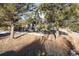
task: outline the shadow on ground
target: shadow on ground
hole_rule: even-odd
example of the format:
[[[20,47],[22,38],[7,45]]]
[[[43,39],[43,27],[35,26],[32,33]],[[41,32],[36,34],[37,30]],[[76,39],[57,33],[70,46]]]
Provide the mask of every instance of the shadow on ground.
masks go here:
[[[60,31],[59,30],[59,34],[62,35],[69,35],[67,33]]]
[[[2,37],[10,35],[10,33],[5,33],[7,34],[0,34],[0,37]]]
[[[0,56],[44,56],[42,55],[47,56],[45,55],[52,56],[67,56],[71,53],[69,53],[71,48],[69,47],[72,45],[65,47],[67,44],[65,44],[69,42],[65,41],[67,42],[63,41],[63,39],[58,39],[56,44],[56,41],[55,43],[56,40],[50,40],[52,41],[47,40],[43,41],[45,40],[41,41],[39,39],[33,42],[27,46],[21,47],[23,48],[16,50],[18,51],[7,51],[4,53],[0,54]],[[67,35],[66,33],[63,34]],[[42,42],[45,44],[40,43]],[[64,32],[61,33],[62,35],[63,33]],[[61,44],[60,42],[61,40]],[[62,46],[62,44],[63,44],[63,45]]]
[[[66,46],[60,46],[56,44],[56,43],[51,41],[47,41],[46,43],[42,45],[40,41],[41,40],[36,40],[36,41],[27,46],[22,47],[24,48],[19,49],[16,51],[8,51],[4,53],[0,54],[0,56],[69,56],[70,55],[69,51],[71,50],[67,48],[64,47]]]
[[[14,38],[16,39],[20,37],[25,35],[26,34],[22,34],[16,37]]]
[[[41,52],[45,49],[43,49],[39,40],[36,40],[36,41],[27,46],[26,46],[21,49],[17,51],[8,51],[4,53],[0,54],[0,56],[36,56],[40,54],[41,54]]]

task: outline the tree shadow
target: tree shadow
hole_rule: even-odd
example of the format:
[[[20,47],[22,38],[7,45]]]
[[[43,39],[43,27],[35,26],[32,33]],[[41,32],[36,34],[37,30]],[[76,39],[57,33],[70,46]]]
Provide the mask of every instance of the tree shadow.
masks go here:
[[[59,30],[59,34],[62,35],[69,35],[67,33],[60,31]]]
[[[42,48],[42,46],[40,42],[40,40],[36,40],[36,41],[27,46],[25,46],[21,49],[19,50],[18,48],[18,51],[14,52],[16,51],[10,51],[0,54],[0,56],[36,56],[41,55],[44,50],[44,48]]]
[[[6,33],[4,34],[0,34],[0,37],[2,37],[10,35],[10,33]]]
[[[26,35],[24,34],[26,33],[22,34],[14,38],[16,39],[20,37]]]
[[[21,56],[41,56],[46,55],[46,53],[45,49],[40,40],[37,40],[35,41],[29,45],[24,47],[16,53],[18,54],[16,55]],[[44,54],[43,55],[43,53],[44,53]]]
[[[62,35],[69,35],[67,33],[60,31],[59,30],[59,34]],[[55,34],[57,30],[51,30],[50,33]]]
[[[70,51],[71,48],[72,50],[72,47],[70,43],[71,42],[67,42],[70,44],[68,46],[70,49],[66,49],[68,48],[64,49],[65,47],[64,48],[62,44],[62,46],[57,45],[57,43],[55,41],[45,40],[43,38],[42,42],[39,38],[38,40],[36,40],[30,44],[26,46],[22,47],[24,48],[19,49],[16,51],[10,51],[0,54],[0,56],[65,56],[70,55],[70,54],[69,50]],[[65,55],[65,53],[66,53],[66,54]]]
[[[1,54],[0,55],[1,56],[16,56],[16,52],[14,51],[9,51],[5,52]]]

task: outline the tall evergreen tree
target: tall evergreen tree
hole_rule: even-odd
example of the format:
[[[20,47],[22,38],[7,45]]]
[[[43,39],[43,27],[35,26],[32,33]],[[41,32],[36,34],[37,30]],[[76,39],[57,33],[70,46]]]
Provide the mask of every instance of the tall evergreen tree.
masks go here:
[[[29,4],[18,4],[10,3],[12,4],[8,3],[3,3],[5,4],[0,4],[0,21],[3,21],[5,23],[6,21],[9,25],[10,24],[11,29],[11,33],[10,38],[13,39],[14,37],[14,30],[15,24],[21,17],[21,16],[25,15],[23,14],[29,10]]]

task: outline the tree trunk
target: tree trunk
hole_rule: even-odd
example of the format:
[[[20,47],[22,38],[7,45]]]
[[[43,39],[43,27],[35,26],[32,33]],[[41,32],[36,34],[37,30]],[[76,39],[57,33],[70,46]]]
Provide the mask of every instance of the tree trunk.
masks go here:
[[[10,39],[14,39],[14,24],[11,24],[11,28]]]
[[[59,35],[59,29],[57,29],[56,34],[56,39]]]

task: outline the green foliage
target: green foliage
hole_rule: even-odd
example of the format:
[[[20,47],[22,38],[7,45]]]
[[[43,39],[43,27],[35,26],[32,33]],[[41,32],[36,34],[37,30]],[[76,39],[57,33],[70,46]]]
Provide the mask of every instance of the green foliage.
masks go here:
[[[53,23],[55,25],[53,26],[51,27],[57,27],[57,28],[61,27],[62,20],[64,19],[64,14],[62,10],[62,8],[64,4],[63,5],[61,4],[49,4],[45,3],[47,4],[41,4],[40,9],[41,11],[45,11],[46,13],[45,17],[46,17],[48,23]],[[48,25],[48,27],[49,27],[49,26]]]
[[[69,22],[64,22],[63,27],[68,27],[70,25]]]
[[[44,23],[39,22],[36,27],[40,30],[44,28],[45,28],[45,27]]]
[[[75,24],[71,26],[70,27],[73,32],[74,31],[79,30],[79,24]]]
[[[55,4],[57,3],[53,4],[49,4],[45,3],[46,4],[41,4],[40,7],[40,11],[45,11],[46,15],[45,16],[48,22],[48,23],[52,23],[55,25],[52,27],[58,27],[56,28],[63,27],[68,27],[73,30],[79,30],[78,27],[79,25],[74,25],[74,22],[77,22],[75,23],[79,22],[79,4]],[[64,21],[67,20],[69,21],[63,23],[63,21]]]
[[[2,20],[3,21],[7,22],[5,21],[7,21],[11,23],[15,21],[16,21],[17,18],[16,13],[18,12],[16,6],[16,4],[12,4],[4,3],[6,4],[1,4],[0,7],[0,17]]]
[[[70,4],[62,3],[49,3],[51,4],[47,3],[43,3],[39,5],[41,6],[36,7],[33,3],[25,4],[16,4],[10,3],[12,4],[8,3],[3,4],[5,3],[1,4],[0,5],[0,26],[6,26],[8,24],[6,23],[7,21],[10,26],[12,23],[16,23],[19,19],[18,14],[21,14],[23,17],[24,15],[28,17],[28,19],[26,21],[27,24],[31,24],[31,23],[35,24],[38,29],[43,29],[51,31],[49,30],[53,27],[58,27],[56,28],[63,27],[68,27],[74,31],[75,30],[79,30],[79,24],[75,25],[74,24],[79,22],[79,4],[75,3],[77,4],[72,4],[68,3]],[[42,13],[46,14],[45,15],[45,21],[47,21],[47,23],[41,21],[41,17],[39,20],[38,18],[40,17],[36,15],[39,15],[39,12]],[[65,20],[68,20],[66,23]],[[3,22],[4,24],[2,24]],[[5,23],[6,25],[4,25]],[[34,9],[31,9],[32,8]]]

